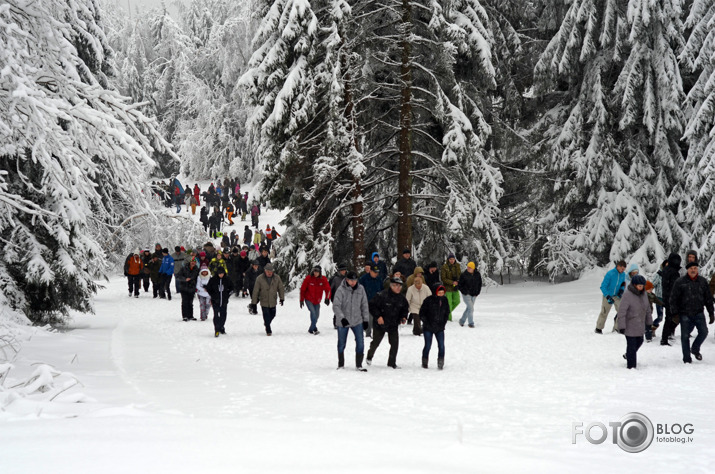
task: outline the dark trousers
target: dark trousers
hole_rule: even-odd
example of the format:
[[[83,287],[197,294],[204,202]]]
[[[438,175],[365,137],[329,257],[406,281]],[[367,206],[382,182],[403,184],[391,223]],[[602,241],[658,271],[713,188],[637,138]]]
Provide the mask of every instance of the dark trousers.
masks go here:
[[[143,282],[143,287],[145,292],[148,292],[150,285],[150,276],[149,274],[145,274],[142,276]]]
[[[212,302],[212,304],[214,315],[213,319],[214,327],[216,332],[225,332],[225,324],[227,316],[227,303],[222,305]]]
[[[270,308],[265,307],[261,306],[264,322],[265,328],[267,333],[272,333],[271,324],[276,315],[276,307]]]
[[[444,359],[445,353],[444,335],[444,331],[440,331],[435,333],[425,330],[424,333],[424,338],[425,344],[423,349],[422,358],[429,358],[429,353],[431,349],[432,342],[433,336],[437,340],[438,348],[438,359]]]
[[[626,336],[627,346],[626,352],[627,368],[636,368],[637,360],[636,353],[643,343],[643,336],[632,337],[630,336]]]
[[[420,317],[418,313],[411,313],[410,316],[412,316],[413,326],[413,334],[417,336],[418,336],[422,335],[423,331],[422,330]]]
[[[692,361],[691,353],[699,353],[701,345],[705,340],[708,334],[708,329],[705,319],[704,312],[693,316],[685,316],[681,315],[680,319],[681,325],[681,343],[684,361]],[[691,346],[689,339],[694,328],[697,328],[697,335]]]
[[[373,328],[373,336],[367,356],[367,360],[372,360],[375,352],[387,332],[390,348],[387,366],[396,366],[396,358],[399,346],[399,334],[397,328],[391,329],[387,331],[382,327],[377,324],[375,324]]]
[[[128,282],[129,294],[133,294],[138,296],[140,291],[141,285],[141,275],[128,275]]]
[[[668,304],[666,305],[665,312],[665,319],[664,326],[662,332],[662,337],[661,342],[667,342],[669,337],[674,334],[677,324],[673,320],[673,316]]]
[[[170,284],[174,274],[160,274],[159,296],[164,299],[165,295],[168,299],[171,299],[171,288]]]
[[[181,302],[182,317],[184,320],[193,319],[193,305],[195,292],[182,292],[181,297],[182,301]]]

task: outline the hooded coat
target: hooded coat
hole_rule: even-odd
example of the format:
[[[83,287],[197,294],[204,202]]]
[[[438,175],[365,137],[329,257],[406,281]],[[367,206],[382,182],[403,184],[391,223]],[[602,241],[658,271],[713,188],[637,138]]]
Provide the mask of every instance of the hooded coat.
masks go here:
[[[629,284],[621,300],[617,316],[619,330],[625,330],[625,335],[629,337],[642,337],[645,333],[645,329],[646,325],[652,325],[652,308],[646,290],[641,291],[637,290],[633,284]]]
[[[430,296],[424,300],[419,313],[423,331],[428,331],[434,333],[444,331],[448,320],[450,311],[448,299],[444,296],[437,296],[436,294]]]
[[[668,258],[668,265],[663,270],[662,284],[663,288],[662,298],[666,306],[669,307],[671,293],[676,280],[680,277],[680,272],[681,257],[675,253],[671,253]]]

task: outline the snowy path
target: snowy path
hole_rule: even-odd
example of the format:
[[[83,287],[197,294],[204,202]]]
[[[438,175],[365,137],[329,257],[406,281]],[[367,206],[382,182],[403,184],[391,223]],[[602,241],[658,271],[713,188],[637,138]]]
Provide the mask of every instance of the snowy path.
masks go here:
[[[102,403],[75,419],[12,419],[1,432],[2,458],[19,473],[55,465],[56,460],[65,458],[68,473],[100,463],[103,472],[118,472],[117,467],[179,472],[227,472],[237,468],[267,472],[475,472],[593,472],[612,465],[620,472],[634,472],[648,465],[669,465],[669,472],[679,472],[680,461],[687,459],[690,472],[712,472],[715,466],[710,449],[715,418],[711,405],[715,346],[712,335],[703,348],[704,361],[684,368],[677,348],[646,344],[639,354],[639,371],[626,371],[621,356],[625,345],[621,336],[592,334],[599,296],[593,291],[598,275],[558,286],[531,284],[490,289],[478,299],[477,329],[448,325],[446,367],[443,372],[419,368],[422,340],[403,328],[397,372],[386,367],[387,343],[380,347],[368,374],[336,370],[336,340],[329,308],[322,307],[319,337],[307,334],[308,314],[298,308],[297,293],[289,294],[285,307],[279,309],[272,339],[264,335],[260,317],[248,315],[243,298],[230,302],[226,336],[214,339],[211,322],[181,322],[179,300],[155,300],[143,292],[139,299],[127,298],[124,279],[116,279],[97,297],[97,316],[78,318],[83,328],[31,341],[23,351],[40,360],[65,361],[61,370],[72,371],[86,385],[82,392]],[[656,423],[694,423],[695,443],[683,445],[655,443],[644,454],[630,455],[611,444],[571,443],[571,421],[614,421],[632,410],[644,413]],[[41,456],[26,458],[38,437],[52,440]],[[58,349],[52,338],[63,339],[64,354],[40,352],[43,347]],[[90,444],[88,459],[78,452],[77,438]],[[351,341],[346,354],[355,349]]]

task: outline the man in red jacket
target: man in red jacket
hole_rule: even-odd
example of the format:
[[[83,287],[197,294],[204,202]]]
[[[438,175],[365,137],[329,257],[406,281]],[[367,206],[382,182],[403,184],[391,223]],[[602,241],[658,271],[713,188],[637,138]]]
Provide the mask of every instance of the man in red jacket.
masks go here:
[[[300,306],[302,309],[305,303],[308,307],[310,314],[311,324],[308,332],[314,335],[318,335],[317,323],[319,316],[320,308],[320,304],[323,299],[323,294],[325,294],[324,301],[327,307],[330,303],[331,292],[330,285],[326,277],[322,275],[322,268],[316,265],[311,272],[304,280],[301,286],[300,293]]]

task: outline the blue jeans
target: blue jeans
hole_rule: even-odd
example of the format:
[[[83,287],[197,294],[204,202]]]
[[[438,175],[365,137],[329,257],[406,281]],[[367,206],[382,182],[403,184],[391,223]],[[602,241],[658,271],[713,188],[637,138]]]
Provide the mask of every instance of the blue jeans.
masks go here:
[[[705,318],[704,313],[700,313],[693,316],[680,316],[681,334],[681,343],[684,361],[692,361],[691,352],[699,354],[701,345],[705,340],[708,334],[708,330]],[[693,328],[697,328],[697,335],[691,346],[690,343],[689,338]]]
[[[425,343],[422,355],[423,358],[429,358],[429,353],[431,348],[432,342],[432,335],[436,338],[438,346],[438,359],[444,359],[445,354],[444,335],[444,331],[440,331],[435,333],[424,329],[424,337]]]
[[[657,318],[653,321],[653,325],[655,326],[659,326],[663,319],[663,307],[659,305],[656,304],[656,306]]]
[[[350,327],[346,327],[338,326],[337,330],[338,334],[338,343],[337,348],[339,354],[343,354],[346,346],[349,331],[351,330],[355,336],[356,346],[356,354],[360,355],[364,353],[364,338],[363,333],[362,324],[358,324],[358,325]]]
[[[477,296],[463,295],[465,304],[466,304],[466,308],[462,316],[459,321],[460,325],[464,325],[465,321],[468,321],[469,326],[474,326],[474,321],[473,317],[474,311],[474,303]]]
[[[317,331],[317,322],[319,317],[320,309],[320,304],[316,305],[306,300],[305,302],[308,309],[310,313],[310,317],[311,323],[309,330],[311,332]]]

